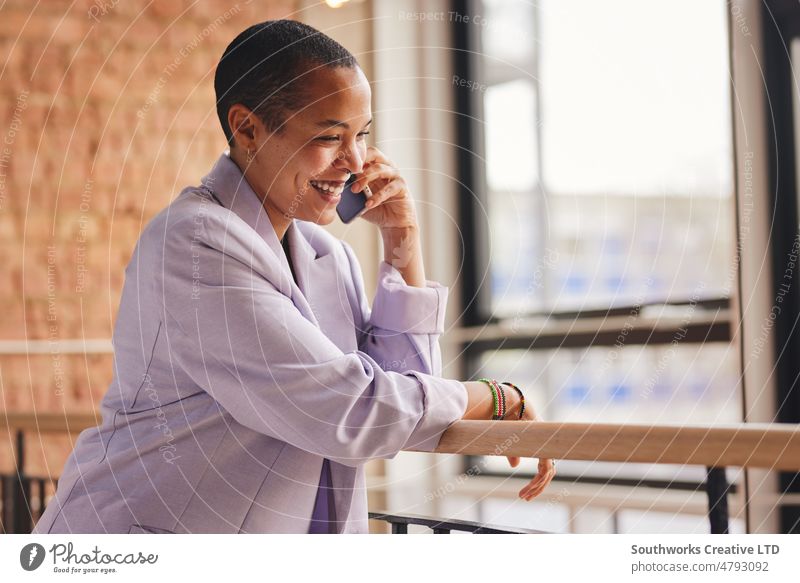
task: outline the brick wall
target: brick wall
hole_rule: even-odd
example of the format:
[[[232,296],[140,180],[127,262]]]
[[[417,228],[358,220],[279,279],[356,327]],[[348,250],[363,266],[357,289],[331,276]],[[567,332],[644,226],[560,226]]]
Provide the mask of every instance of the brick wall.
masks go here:
[[[245,27],[258,21],[290,15],[295,2],[288,0],[201,0],[158,0],[151,4],[144,0],[48,0],[36,6],[25,0],[6,0],[0,9],[0,244],[0,379],[0,410],[67,412],[95,410],[112,376],[112,354],[70,354],[49,340],[110,339],[127,262],[142,226],[186,185],[197,182],[226,145],[214,111],[213,70],[227,43]],[[70,448],[70,438],[30,439],[26,463],[29,473],[59,473]],[[10,439],[0,438],[0,471],[11,469]],[[18,341],[36,340],[41,354],[26,354]]]

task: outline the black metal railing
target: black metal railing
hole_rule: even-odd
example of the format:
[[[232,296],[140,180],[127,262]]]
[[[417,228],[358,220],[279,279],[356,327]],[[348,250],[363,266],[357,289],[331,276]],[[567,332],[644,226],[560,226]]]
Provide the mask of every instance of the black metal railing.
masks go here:
[[[391,534],[408,534],[408,525],[418,525],[426,527],[432,530],[434,534],[448,534],[453,530],[469,532],[476,534],[551,534],[545,531],[520,528],[504,527],[496,527],[477,522],[449,519],[441,519],[413,514],[395,514],[383,512],[370,512],[368,518],[385,522],[391,525]],[[726,477],[725,468],[714,468],[708,467],[705,485],[708,499],[708,509],[707,513],[711,534],[729,534],[728,496],[731,489]]]
[[[7,534],[29,534],[32,530],[35,523],[41,516],[45,509],[50,491],[54,492],[55,488],[49,479],[38,477],[27,476],[24,471],[24,460],[25,443],[23,430],[17,430],[14,448],[16,456],[16,472],[9,474],[0,474],[0,533]]]
[[[727,480],[725,469],[724,467],[707,467],[706,491],[708,498],[708,516],[710,527],[711,534],[729,534],[729,523],[728,496],[731,487]]]
[[[31,532],[33,527],[45,511],[48,502],[55,493],[57,478],[33,476],[26,474],[25,435],[41,436],[47,434],[64,435],[75,434],[99,424],[99,416],[94,413],[41,413],[43,414],[0,411],[0,431],[9,436],[14,436],[14,467],[9,474],[0,474],[0,532],[12,534],[26,534]]]
[[[408,534],[408,525],[418,525],[426,527],[432,530],[434,534],[450,534],[452,530],[468,532],[475,534],[549,534],[543,531],[528,529],[508,527],[493,527],[477,522],[449,519],[440,519],[412,514],[392,514],[380,512],[369,512],[369,519],[384,521],[391,525],[391,534]]]

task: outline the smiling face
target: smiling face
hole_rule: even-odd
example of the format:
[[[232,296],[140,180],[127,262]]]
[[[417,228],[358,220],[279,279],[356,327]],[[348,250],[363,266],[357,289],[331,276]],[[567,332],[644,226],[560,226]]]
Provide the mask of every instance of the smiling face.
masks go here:
[[[359,174],[362,170],[367,148],[366,138],[371,120],[371,91],[367,80],[360,68],[323,67],[305,76],[309,82],[304,83],[305,105],[298,110],[287,113],[285,122],[279,133],[271,133],[259,119],[241,105],[231,107],[228,117],[231,127],[240,129],[234,132],[235,143],[230,155],[244,171],[247,180],[262,202],[280,239],[293,218],[325,225],[333,221],[344,184],[351,174]],[[255,156],[247,163],[248,148]]]

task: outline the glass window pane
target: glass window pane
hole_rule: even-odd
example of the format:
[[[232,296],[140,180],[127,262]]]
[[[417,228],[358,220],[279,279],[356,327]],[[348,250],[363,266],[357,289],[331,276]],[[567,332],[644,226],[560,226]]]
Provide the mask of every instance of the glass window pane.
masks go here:
[[[539,16],[542,46],[540,57],[542,117],[543,176],[548,193],[611,195],[628,194],[641,195],[730,196],[732,182],[727,26],[724,2],[682,0],[669,4],[669,10],[682,15],[678,20],[665,18],[665,4],[635,0],[615,0],[596,2],[589,0],[543,0]]]
[[[536,112],[536,94],[532,83],[528,80],[518,80],[490,86],[486,89],[484,101],[486,148],[487,179],[490,190],[495,191],[509,190],[530,192],[535,186],[538,178],[535,110]]]
[[[476,15],[475,25],[481,27],[482,33],[483,51],[497,59],[511,63],[526,63],[533,57],[535,48],[534,36],[531,31],[535,10],[534,2],[499,0],[484,0],[484,13]]]
[[[539,238],[540,232],[538,224],[530,219],[537,215],[536,200],[529,192],[490,192],[491,297],[494,303],[494,314],[499,317],[522,317],[526,314],[544,307],[544,287],[550,270],[555,266],[555,256],[540,252]]]
[[[678,20],[664,18],[664,4],[634,0],[546,0],[540,3],[507,2],[508,6],[531,5],[534,11],[516,21],[536,43],[532,58],[509,67],[502,60],[503,46],[515,44],[509,37],[492,36],[490,22],[482,28],[487,85],[484,98],[489,223],[491,234],[491,312],[498,317],[520,316],[537,311],[576,311],[663,301],[681,302],[729,296],[735,282],[732,144],[726,6],[724,1],[695,2],[683,0],[672,6],[684,16]]]
[[[659,197],[564,195],[546,199],[552,219],[549,231],[549,245],[555,250],[548,306],[558,312],[614,306],[652,303],[664,301],[689,302],[707,298],[728,297],[735,284],[733,253],[732,199],[697,197],[690,199],[663,196]]]
[[[539,221],[531,219],[536,216],[534,189],[538,183],[536,134],[535,129],[536,95],[533,83],[527,78],[490,86],[486,89],[484,103],[487,179],[489,190],[488,200],[490,220],[492,271],[491,275],[492,293],[499,315],[523,314],[542,307],[544,276],[541,265],[531,262],[531,258],[540,257],[539,244],[540,230]]]

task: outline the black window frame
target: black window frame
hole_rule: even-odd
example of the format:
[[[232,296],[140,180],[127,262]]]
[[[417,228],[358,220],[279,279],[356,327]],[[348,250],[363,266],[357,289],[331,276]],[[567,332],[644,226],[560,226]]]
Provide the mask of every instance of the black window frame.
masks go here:
[[[783,423],[800,423],[800,360],[797,356],[800,352],[800,277],[795,269],[785,280],[787,251],[792,248],[795,238],[799,236],[796,167],[796,152],[792,85],[795,81],[792,71],[790,44],[793,39],[800,39],[800,4],[789,0],[765,0],[761,3],[764,77],[766,86],[766,110],[769,169],[769,193],[771,234],[770,255],[772,271],[772,297],[776,297],[780,288],[785,295],[774,325],[776,386],[775,405],[776,421]],[[800,533],[800,505],[782,504],[780,508],[780,532],[794,534]],[[800,472],[779,472],[779,494],[800,493]]]

